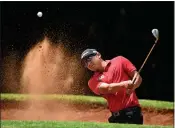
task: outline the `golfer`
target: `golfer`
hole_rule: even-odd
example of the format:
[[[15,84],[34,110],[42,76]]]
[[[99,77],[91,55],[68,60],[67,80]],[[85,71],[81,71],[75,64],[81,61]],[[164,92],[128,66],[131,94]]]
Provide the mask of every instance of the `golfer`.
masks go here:
[[[108,107],[111,113],[111,117],[107,118],[110,123],[119,123],[138,124],[143,124],[143,117],[140,105],[137,97],[134,90],[139,87],[142,81],[141,77],[137,71],[135,66],[126,58],[122,56],[118,56],[110,60],[102,60],[101,55],[97,50],[93,49],[86,49],[81,55],[81,61],[84,66],[95,73],[93,75],[88,82],[89,87],[95,94],[100,95],[106,99],[107,101]],[[134,83],[132,85],[132,81],[133,77],[137,77]]]

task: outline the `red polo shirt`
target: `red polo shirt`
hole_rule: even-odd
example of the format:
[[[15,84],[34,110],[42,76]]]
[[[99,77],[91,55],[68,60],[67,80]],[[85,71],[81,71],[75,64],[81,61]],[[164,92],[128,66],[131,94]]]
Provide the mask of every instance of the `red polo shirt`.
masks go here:
[[[137,97],[134,91],[130,96],[127,96],[126,93],[126,88],[123,88],[119,91],[114,94],[100,94],[98,88],[98,87],[102,82],[109,83],[117,83],[131,79],[128,74],[133,71],[137,69],[136,68],[129,60],[122,56],[117,56],[119,57],[116,57],[111,60],[107,60],[108,63],[106,67],[104,72],[100,73],[99,72],[95,72],[93,76],[91,78],[88,83],[89,87],[95,94],[100,95],[101,95],[107,100],[109,109],[111,112],[115,112],[123,109],[129,107],[136,106],[140,106]]]

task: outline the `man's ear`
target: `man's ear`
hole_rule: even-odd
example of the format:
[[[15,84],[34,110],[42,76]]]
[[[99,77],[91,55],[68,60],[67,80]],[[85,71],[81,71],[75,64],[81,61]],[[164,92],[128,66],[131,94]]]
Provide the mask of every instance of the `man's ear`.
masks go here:
[[[90,65],[88,64],[87,63],[87,68],[90,69]]]
[[[91,70],[92,66],[93,65],[89,64],[88,63],[87,68]]]

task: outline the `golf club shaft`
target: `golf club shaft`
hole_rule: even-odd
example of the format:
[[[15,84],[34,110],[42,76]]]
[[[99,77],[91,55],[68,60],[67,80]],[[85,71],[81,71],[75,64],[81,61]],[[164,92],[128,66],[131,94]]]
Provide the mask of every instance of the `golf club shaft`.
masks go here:
[[[146,62],[150,55],[152,51],[157,43],[158,39],[156,39],[156,40],[152,47],[147,55],[147,56],[144,61],[138,72],[139,73],[135,76],[134,77],[132,81],[132,84],[134,84],[135,80],[136,80],[137,76],[141,71]]]

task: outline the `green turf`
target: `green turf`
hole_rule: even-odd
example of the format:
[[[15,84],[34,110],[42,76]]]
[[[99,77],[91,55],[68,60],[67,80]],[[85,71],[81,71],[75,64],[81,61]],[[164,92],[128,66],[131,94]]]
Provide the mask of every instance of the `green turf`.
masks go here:
[[[53,100],[66,101],[75,103],[92,104],[98,104],[102,105],[106,104],[106,102],[103,98],[95,96],[91,96],[77,95],[60,95],[56,94],[44,95],[34,95],[30,96],[26,94],[9,94],[5,93],[7,94],[1,94],[1,100],[6,100],[6,101],[10,100],[17,101],[24,101],[30,98],[34,99]],[[149,100],[139,100],[142,107],[146,107],[158,109],[168,109],[173,110],[174,108],[174,103],[172,102],[163,101]]]
[[[158,126],[142,125],[136,125],[116,124],[103,123],[87,122],[66,122],[50,121],[6,121],[8,120],[4,121],[5,120],[1,121],[1,127],[4,128],[171,128],[174,126]]]

